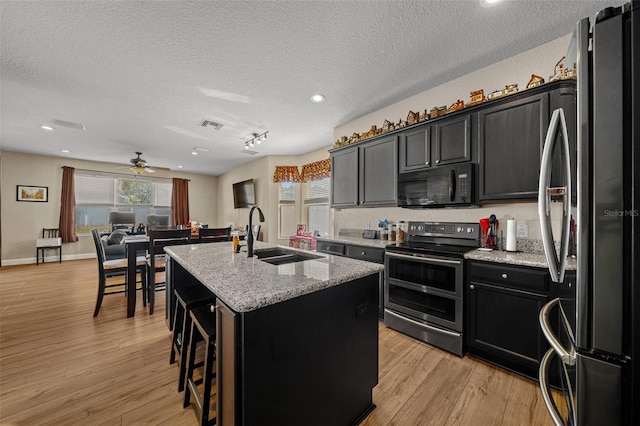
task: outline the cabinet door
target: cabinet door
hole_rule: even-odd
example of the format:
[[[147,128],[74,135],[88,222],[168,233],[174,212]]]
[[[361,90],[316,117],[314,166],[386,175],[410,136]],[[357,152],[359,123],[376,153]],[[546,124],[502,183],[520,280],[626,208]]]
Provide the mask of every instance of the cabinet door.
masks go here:
[[[358,203],[358,147],[351,147],[351,148],[338,151],[331,154],[331,207],[355,207]]]
[[[467,319],[466,340],[470,352],[510,369],[535,378],[540,361],[548,346],[538,322],[539,311],[549,298],[545,295],[486,284],[470,280],[467,290]]]
[[[430,141],[431,126],[426,125],[410,131],[404,132],[399,135],[399,173],[428,168],[431,166],[431,139]]]
[[[436,165],[449,164],[463,162],[471,160],[471,114],[463,114],[447,119],[443,119],[435,123],[435,161]]]
[[[541,155],[549,119],[549,102],[548,93],[541,93],[478,111],[479,133],[479,200],[520,200],[537,198],[538,185]]]
[[[359,204],[365,206],[370,206],[397,205],[397,139],[395,135],[362,145],[359,149],[359,160],[360,174],[359,181],[360,193]]]

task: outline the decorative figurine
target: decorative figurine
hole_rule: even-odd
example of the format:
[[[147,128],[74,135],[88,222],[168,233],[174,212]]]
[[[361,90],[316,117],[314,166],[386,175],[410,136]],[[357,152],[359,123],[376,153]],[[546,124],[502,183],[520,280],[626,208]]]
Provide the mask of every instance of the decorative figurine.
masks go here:
[[[486,101],[486,97],[484,95],[484,89],[474,91],[470,92],[470,96],[471,100],[466,106],[471,106],[482,103]]]
[[[526,88],[528,89],[532,88],[537,87],[545,83],[545,79],[535,74],[531,74],[531,78],[529,82],[527,83]]]
[[[563,56],[556,64],[554,68],[554,73],[553,75],[549,77],[549,82],[551,82],[562,79],[564,75],[564,63],[565,57]]]
[[[407,125],[411,125],[417,123],[419,120],[419,113],[411,111],[408,112],[406,123],[407,121]]]
[[[451,112],[460,110],[464,108],[464,101],[460,100],[458,100],[451,105],[450,105],[446,112]]]
[[[385,119],[382,127],[383,131],[390,131],[395,130],[395,126],[394,123],[390,122],[389,120]]]

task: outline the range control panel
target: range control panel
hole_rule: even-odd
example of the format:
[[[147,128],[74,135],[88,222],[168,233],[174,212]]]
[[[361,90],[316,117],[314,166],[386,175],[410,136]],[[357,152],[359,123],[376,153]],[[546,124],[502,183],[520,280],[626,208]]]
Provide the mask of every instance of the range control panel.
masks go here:
[[[442,237],[468,239],[478,239],[480,234],[480,227],[479,223],[466,223],[444,222],[409,222],[408,229],[408,234],[412,236]]]

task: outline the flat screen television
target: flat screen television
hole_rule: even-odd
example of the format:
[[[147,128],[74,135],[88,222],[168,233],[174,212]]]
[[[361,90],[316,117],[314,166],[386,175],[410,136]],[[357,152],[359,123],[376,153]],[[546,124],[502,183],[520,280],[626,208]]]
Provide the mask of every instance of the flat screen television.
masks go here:
[[[249,179],[244,181],[235,183],[233,184],[233,188],[234,208],[248,208],[253,206],[256,204],[255,195],[255,188],[253,179]]]

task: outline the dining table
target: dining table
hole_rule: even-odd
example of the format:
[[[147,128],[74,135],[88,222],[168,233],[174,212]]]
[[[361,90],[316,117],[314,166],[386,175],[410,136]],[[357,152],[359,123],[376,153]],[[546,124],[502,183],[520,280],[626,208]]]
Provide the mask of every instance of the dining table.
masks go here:
[[[136,273],[137,253],[141,251],[147,252],[149,245],[149,239],[147,235],[133,235],[125,237],[124,241],[126,249],[127,265],[127,318],[135,316],[136,300]]]

